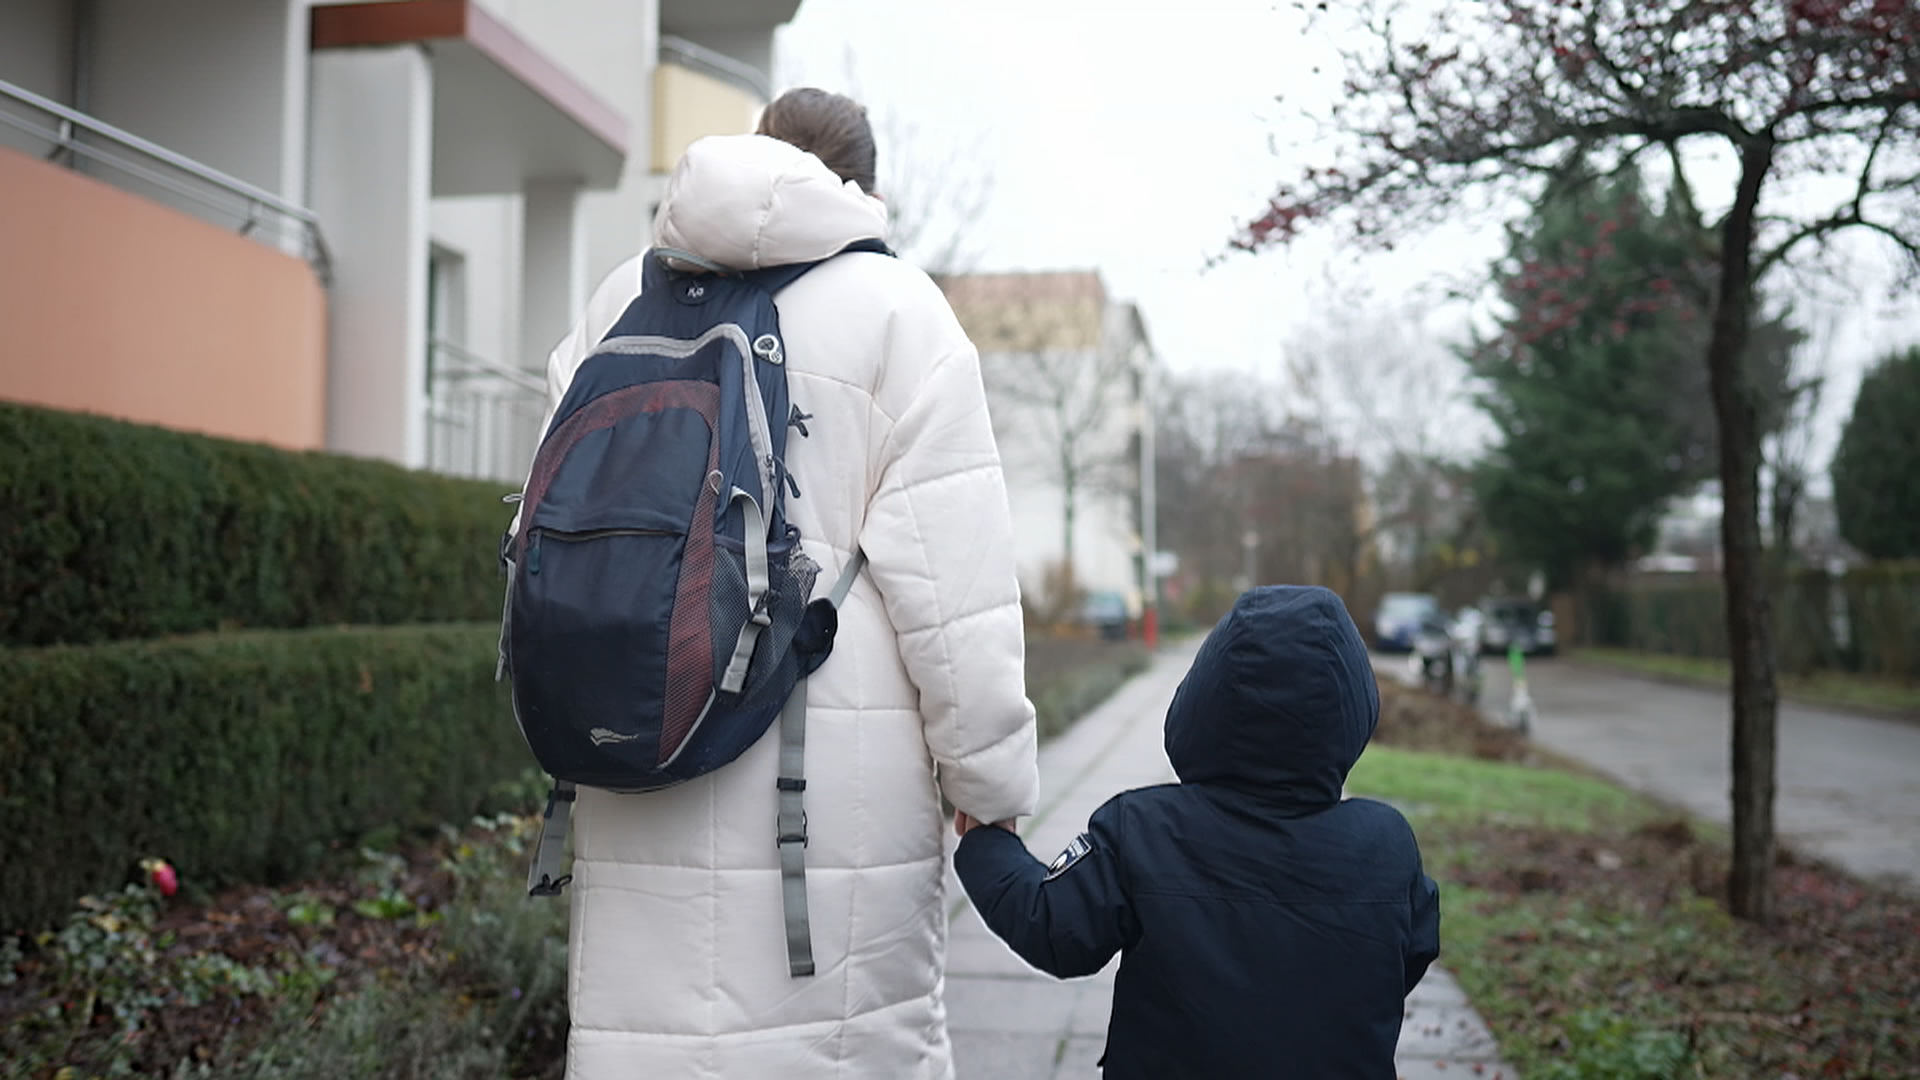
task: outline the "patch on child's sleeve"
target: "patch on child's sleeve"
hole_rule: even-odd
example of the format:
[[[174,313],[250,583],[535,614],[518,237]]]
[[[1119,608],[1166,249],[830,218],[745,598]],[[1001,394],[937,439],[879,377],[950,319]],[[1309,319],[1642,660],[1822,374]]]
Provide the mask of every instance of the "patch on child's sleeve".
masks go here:
[[[1048,867],[1048,872],[1044,880],[1050,881],[1060,876],[1088,855],[1092,849],[1090,835],[1083,833],[1073,839]]]

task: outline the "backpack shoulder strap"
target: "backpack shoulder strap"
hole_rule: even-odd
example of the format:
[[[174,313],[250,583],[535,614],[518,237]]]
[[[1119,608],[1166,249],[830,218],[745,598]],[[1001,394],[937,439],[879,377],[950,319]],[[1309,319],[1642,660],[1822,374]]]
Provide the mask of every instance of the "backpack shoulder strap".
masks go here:
[[[884,242],[876,238],[867,238],[854,241],[839,251],[821,260],[770,267],[744,274],[745,279],[754,283],[770,294],[777,293],[817,266],[839,255],[857,252],[875,253],[890,256],[895,255]]]
[[[807,843],[807,826],[802,797],[806,786],[804,775],[805,722],[807,707],[807,680],[804,676],[795,686],[779,715],[780,732],[777,837],[782,883],[782,896],[791,977],[814,975],[805,879],[804,854]],[[856,549],[826,597],[836,609],[841,606],[867,560],[863,550]]]

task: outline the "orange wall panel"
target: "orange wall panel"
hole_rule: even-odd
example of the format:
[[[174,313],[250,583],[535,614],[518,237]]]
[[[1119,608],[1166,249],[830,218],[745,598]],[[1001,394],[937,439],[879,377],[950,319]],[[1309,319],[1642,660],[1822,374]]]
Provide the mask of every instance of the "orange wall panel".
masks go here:
[[[0,148],[0,399],[86,412],[296,449],[324,448],[326,385],[326,296],[307,263],[224,229],[16,151]]]

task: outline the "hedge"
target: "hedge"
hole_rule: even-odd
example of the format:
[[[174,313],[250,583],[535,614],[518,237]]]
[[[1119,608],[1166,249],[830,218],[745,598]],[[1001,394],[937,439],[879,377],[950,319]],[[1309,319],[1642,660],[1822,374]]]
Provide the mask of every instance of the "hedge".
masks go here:
[[[0,856],[0,930],[37,929],[61,919],[80,895],[119,886],[142,856],[166,856],[191,883],[276,882],[314,867],[332,842],[357,838],[375,829],[466,820],[497,784],[522,777],[532,764],[494,671],[497,623],[210,634],[174,639],[0,651]]]
[[[510,485],[439,477],[385,463],[314,452],[299,453],[60,411],[0,403],[0,489],[8,495],[0,526],[0,645],[74,644],[231,628],[294,628],[327,625],[479,620],[499,612],[497,544],[511,512],[499,501]]]
[[[1920,559],[1875,564],[1848,572],[1842,582],[1849,619],[1852,653],[1861,672],[1876,676],[1913,681],[1920,680]]]
[[[1895,680],[1920,680],[1920,560],[1871,564],[1835,577],[1818,568],[1799,568],[1772,582],[1771,595],[1776,658],[1781,673],[1803,676],[1822,670],[1844,670]],[[1622,591],[1587,596],[1590,619],[1600,628],[1592,643],[1688,657],[1726,659],[1725,595],[1718,575],[1688,575],[1671,578],[1650,576],[1632,580]]]

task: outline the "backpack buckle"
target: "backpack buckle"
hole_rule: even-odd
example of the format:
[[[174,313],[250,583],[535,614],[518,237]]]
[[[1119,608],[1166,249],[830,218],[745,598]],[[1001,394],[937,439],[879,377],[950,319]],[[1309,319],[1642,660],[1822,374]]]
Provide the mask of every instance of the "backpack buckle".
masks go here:
[[[800,810],[797,814],[797,823],[793,819],[794,815],[784,812],[779,815],[777,822],[777,845],[782,847],[796,842],[803,847],[808,846],[807,823],[807,814]]]

